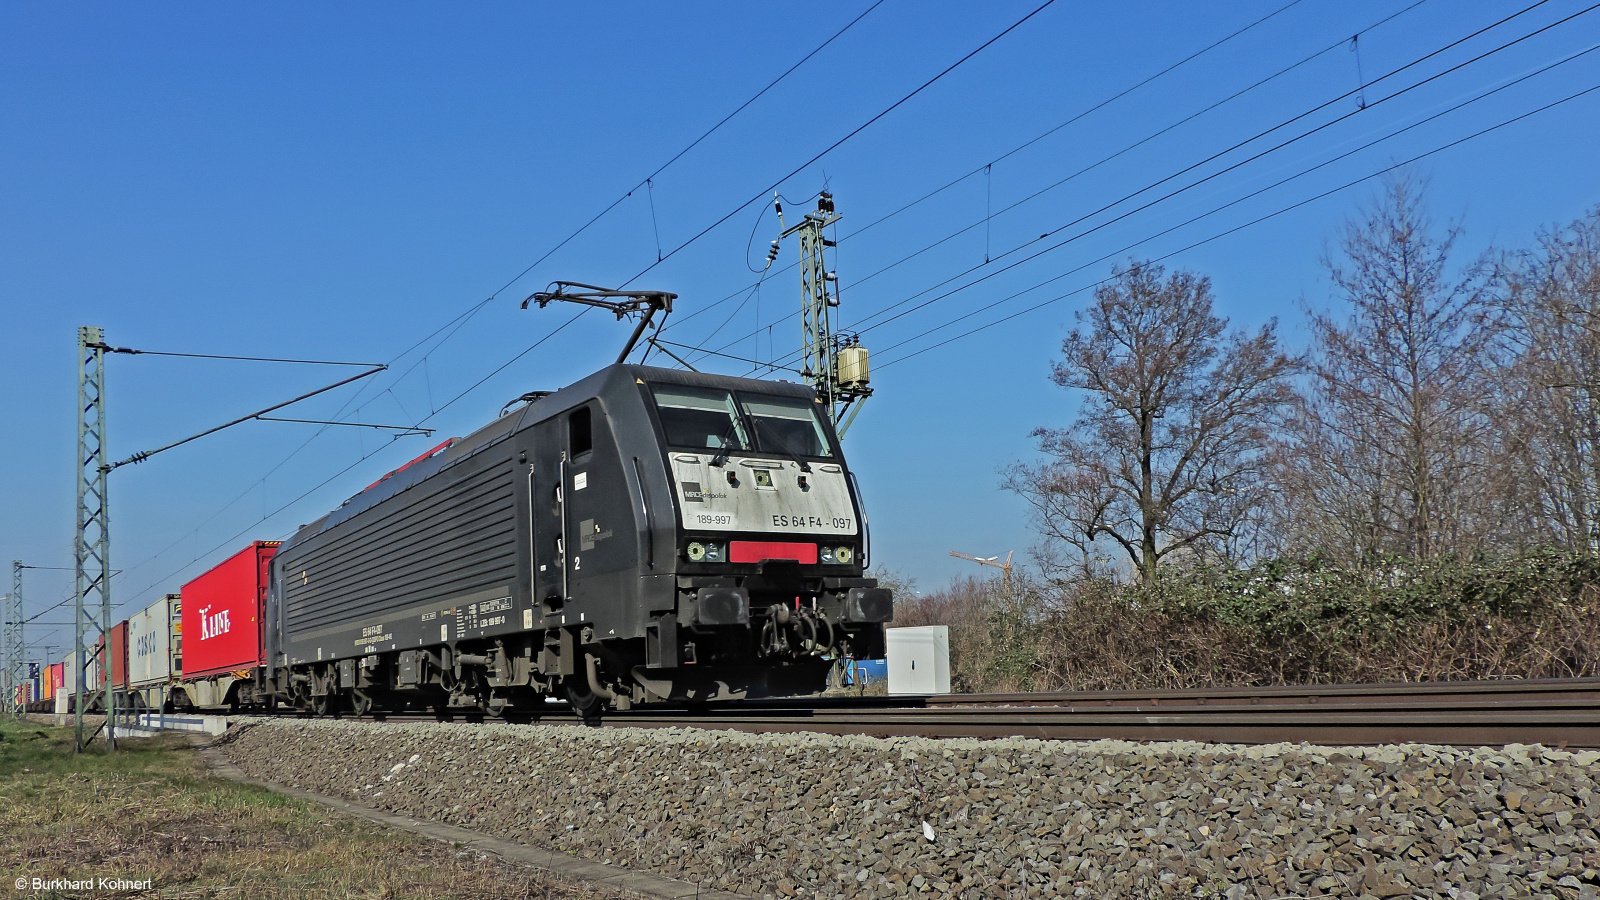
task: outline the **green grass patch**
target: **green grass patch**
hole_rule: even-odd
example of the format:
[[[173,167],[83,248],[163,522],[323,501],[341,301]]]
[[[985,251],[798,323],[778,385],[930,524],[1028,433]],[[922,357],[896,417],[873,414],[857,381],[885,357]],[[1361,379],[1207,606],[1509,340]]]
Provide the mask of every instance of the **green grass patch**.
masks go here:
[[[99,738],[85,754],[72,752],[72,731],[6,719],[0,722],[0,889],[11,891],[21,878],[30,886],[11,894],[19,898],[77,897],[270,898],[530,898],[566,900],[631,896],[561,881],[537,871],[332,812],[321,806],[210,776],[191,744],[181,736],[123,740],[118,751],[108,754]],[[32,890],[33,878],[95,882],[102,878],[151,883],[149,890]]]

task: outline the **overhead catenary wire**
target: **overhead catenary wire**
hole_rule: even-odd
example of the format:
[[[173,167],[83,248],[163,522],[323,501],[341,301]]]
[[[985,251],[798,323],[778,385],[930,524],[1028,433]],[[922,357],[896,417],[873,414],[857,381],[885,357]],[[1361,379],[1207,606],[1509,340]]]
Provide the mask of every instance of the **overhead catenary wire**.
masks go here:
[[[137,591],[133,595],[117,604],[117,610],[135,603],[158,585],[212,554],[227,547],[251,531],[325,487],[363,463],[388,445],[384,444],[367,452],[342,469],[238,531]],[[417,421],[414,426],[419,427],[481,386],[496,375],[563,331],[590,310],[586,308],[579,311],[518,354],[467,388],[458,393],[435,411]]]
[[[1158,263],[1231,235],[1389,173],[1531,117],[1599,91],[1600,84],[1595,84],[1529,111],[1484,128],[1435,148],[1384,167],[1290,205],[1232,227],[1145,262]],[[876,368],[880,370],[905,361],[1110,282],[1114,278],[1108,277],[1047,300],[942,341],[879,364]],[[931,332],[924,332],[919,338]]]
[[[1409,85],[1368,104],[1367,110],[1353,110],[1170,192],[961,285],[887,317],[888,313],[978,271],[983,265],[972,266],[933,285],[874,312],[861,321],[873,324],[852,326],[858,331],[866,332],[924,308],[1041,257],[1241,167],[1388,101],[1600,8],[1597,3]],[[1353,89],[1255,134],[1220,151],[1052,229],[997,256],[993,261],[998,262],[1065,230],[1219,158],[1354,94]],[[1384,74],[1365,86],[1375,85],[1534,9],[1549,0],[1540,1]],[[793,352],[783,360],[794,358]]]
[[[808,168],[912,99],[1058,1],[1046,0],[1044,2],[983,43],[916,87],[911,91],[846,134],[812,157],[728,212],[624,282],[623,287],[632,283],[678,253],[695,243],[746,209],[753,203],[760,201],[791,178]]]
[[[1600,50],[1598,44],[1527,73],[1410,124],[1221,205],[1041,282],[917,335],[886,347],[881,352],[888,352],[977,314],[1031,292],[1046,285],[1123,254],[1143,244],[1176,231],[1312,173],[1416,128],[1420,127],[1539,75]]]
[[[138,464],[157,454],[191,442],[248,421],[262,419],[264,414],[278,410],[353,382],[376,374],[386,368],[380,364],[367,370],[334,383],[299,395],[289,400],[280,402],[167,444],[152,450],[138,452],[129,457],[101,467],[101,471],[109,471],[125,465]]]
[[[387,365],[393,365],[447,329],[452,329],[434,348],[390,382],[391,388],[405,379],[418,365],[422,365],[426,374],[428,357],[498,296],[571,241],[579,236],[642,186],[663,172],[848,31],[881,5],[885,0],[876,1],[783,72],[658,167],[642,181],[551,248],[485,299],[467,309],[392,359]],[[286,457],[234,498],[202,521],[201,527],[234,506],[259,486],[264,487],[266,479],[306,448],[331,426],[322,426]],[[136,569],[164,555],[190,536],[186,534],[153,556],[130,568]],[[334,418],[339,418],[365,387],[335,413]],[[442,411],[443,407],[434,408],[430,395],[430,409],[435,413]],[[431,375],[428,387],[431,396]]]
[[[307,448],[331,426],[325,426],[316,430],[302,443],[232,499],[206,517],[200,523],[164,548],[126,569],[130,573],[152,563],[197,534],[200,529],[234,506],[259,487],[264,489],[267,479]],[[391,386],[404,380],[419,364],[423,365],[430,354],[458,331],[489,303],[490,299],[485,299],[459,314],[393,357],[387,364],[391,367],[448,329],[449,333],[437,344],[391,382]],[[365,390],[369,382],[361,386],[334,414],[333,419],[342,416]]]
[[[1432,82],[1537,35],[1600,8],[1598,3],[1577,13],[1499,46],[1369,103],[1366,107],[1354,110],[1259,152],[1132,209],[1128,210],[1013,263],[979,277],[968,283],[859,330],[867,331],[967,289],[1011,269],[1068,245],[1195,188],[1386,102]],[[1001,259],[1110,209],[1156,186],[1167,182],[1250,142],[1245,141],[1111,203],[1078,217],[1008,251],[996,259]],[[975,271],[975,267],[869,316],[869,320]],[[1411,63],[1375,80],[1370,86],[1416,63]],[[1348,98],[1349,92],[1328,103]],[[1275,128],[1259,133],[1256,137],[1271,133]],[[1303,114],[1288,121],[1305,118]]]
[[[281,358],[161,351],[105,346],[105,351],[121,354],[203,359],[317,365],[380,368],[385,364],[289,358]]]
[[[648,187],[651,181],[748,107],[844,34],[886,1],[876,0],[870,6],[758,91],[743,103],[691,142],[638,183],[535,260],[493,294],[498,295],[518,282],[534,269],[595,224],[642,187]],[[658,263],[660,255],[658,247]]]
[[[46,614],[73,602],[77,598],[75,593],[69,592],[60,600],[48,606],[31,616],[25,616],[22,621],[25,624],[34,624],[37,619]],[[114,570],[113,577],[122,574],[123,570]],[[75,569],[61,569],[65,571],[75,571]],[[38,567],[24,567],[28,568],[40,568]]]
[[[496,369],[494,373],[491,373],[491,375],[486,377],[485,379],[479,382],[478,383],[478,384],[482,384],[485,381],[490,377],[493,377],[494,374],[496,374],[504,369],[505,367],[510,365],[511,363],[516,361],[516,359],[520,359],[525,353],[524,354],[520,354],[510,362],[509,362],[497,369]],[[451,401],[449,402],[453,403],[456,401],[454,399]],[[423,360],[426,360],[426,356],[425,357],[424,355]],[[877,4],[874,4],[874,9],[876,5]],[[396,379],[397,382],[400,379]],[[477,385],[474,385],[474,387],[477,387]],[[450,404],[446,404],[447,407]],[[364,460],[367,457],[363,457]],[[324,482],[325,485],[328,482]],[[509,285],[511,283],[508,283],[508,287]],[[422,420],[425,421],[426,421],[426,419]],[[455,399],[459,399],[459,396],[458,398]],[[280,510],[278,511],[281,511],[281,507]],[[414,365],[413,368],[415,368]],[[471,388],[468,389],[471,390]],[[870,8],[869,11],[870,13]],[[737,291],[736,294],[738,293]],[[344,473],[339,473],[342,474]],[[1046,5],[1048,5],[1047,3]],[[674,252],[676,252],[675,250]],[[486,300],[485,302],[487,302]],[[564,325],[563,327],[565,327]],[[408,371],[410,371],[409,369]],[[348,471],[347,469],[346,471]],[[313,490],[315,490],[314,488]],[[502,289],[503,291],[503,288]],[[380,395],[381,397],[381,394]],[[431,404],[430,405],[431,407]]]
[[[1213,103],[1105,156],[1059,180],[1003,208],[992,215],[1003,215],[1104,165],[1301,67],[1336,49],[1342,44],[1341,40],[1311,54]],[[988,221],[987,217],[873,272],[852,283],[859,285],[945,243]],[[1369,31],[1429,1],[1418,1],[1382,19],[1365,29]],[[853,238],[889,217],[886,216],[848,235]],[[890,214],[894,215],[933,195],[930,193]]]
[[[1202,220],[1405,132],[1425,124],[1551,69],[1600,50],[1600,45],[1595,45],[1454,105],[1444,110],[1240,197],[1056,275],[882,349],[879,354],[886,353],[1030,293],[1049,284],[1120,256],[1144,244]],[[1589,93],[1590,88],[1410,159],[1408,164]],[[1394,170],[1398,165],[1388,167],[1263,218],[1246,224],[1254,224]],[[1160,261],[1240,230],[1235,228],[1224,233],[1190,245],[1151,261]],[[1024,311],[1030,311],[1108,282],[1108,277]],[[891,364],[922,353],[918,352],[880,363],[875,367],[880,370]],[[1015,317],[1009,316],[990,325]]]
[[[1014,147],[983,165],[954,179],[889,213],[846,235],[844,239],[857,236],[903,213],[929,199],[1035,144],[1116,101],[1159,79],[1261,25],[1298,4],[1302,0],[1294,0],[1175,62],[1129,87],[1068,118],[1042,133]],[[681,316],[663,330],[675,328],[743,293],[746,288],[741,288],[712,304]],[[1408,7],[1383,19],[1365,29],[1370,30],[1428,1],[1417,0]],[[780,273],[794,267],[798,263],[791,263],[780,269]]]
[[[1063,247],[1167,200],[1177,196],[1387,102],[1600,8],[1598,3],[1477,55],[1369,103],[1366,107],[1355,109],[1189,183],[1164,195],[1095,225],[1022,259],[982,276],[960,287],[911,308],[919,309]],[[1001,254],[994,261],[999,261],[1142,194],[1199,168],[1282,128],[1352,96],[1359,88],[1344,93],[1248,138],[1087,213],[1083,214]],[[1371,87],[1536,8],[1549,0],[1542,0],[1535,4],[1388,72],[1362,87]],[[868,321],[974,272],[982,266],[975,266],[868,316]],[[903,316],[902,312],[876,323],[884,324]],[[870,330],[874,325],[859,330]]]
[[[799,369],[779,366],[774,366],[752,359],[715,351],[701,351],[710,355],[771,369],[790,372],[800,375],[806,374]],[[701,349],[657,338],[652,341],[657,344],[684,349]]]
[[[20,622],[25,625],[30,624],[48,628],[68,626],[76,623],[44,623],[36,621],[42,616],[64,606],[75,598],[75,594],[69,592],[63,599],[48,606],[31,616],[24,616]],[[75,572],[76,567],[60,566],[20,565],[20,569],[27,570]],[[113,575],[120,574],[121,570],[117,570]],[[37,643],[30,640],[30,644]]]
[[[1346,39],[1341,38],[1287,66],[1086,166],[1059,180],[1002,208],[996,215],[1004,215],[1049,192],[1257,89],[1343,46]],[[984,166],[966,173],[839,238],[840,243],[853,239],[926,201],[977,173],[1077,121],[1084,114],[1079,114],[1012,149]],[[975,222],[851,282],[859,286],[985,223],[987,218]],[[1135,86],[1140,87],[1236,37],[1271,18],[1273,13],[1191,55]],[[1417,1],[1368,25],[1362,32],[1370,32],[1423,5],[1427,0]],[[680,317],[669,328],[678,326],[742,293],[742,288],[709,306]],[[771,327],[764,325],[717,349],[722,350]],[[1109,99],[1127,95],[1135,88],[1129,88]],[[791,312],[778,321],[784,321],[798,314]],[[985,265],[993,262],[986,250]],[[797,264],[790,263],[779,272],[785,271]],[[1103,107],[1108,100],[1096,105],[1095,109]]]

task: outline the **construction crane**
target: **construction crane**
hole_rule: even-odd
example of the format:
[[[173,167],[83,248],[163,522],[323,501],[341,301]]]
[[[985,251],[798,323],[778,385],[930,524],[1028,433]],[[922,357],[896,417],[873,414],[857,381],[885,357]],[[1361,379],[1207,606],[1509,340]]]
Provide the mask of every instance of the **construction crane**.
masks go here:
[[[950,556],[964,559],[988,566],[998,568],[1002,571],[1003,589],[1006,595],[1010,596],[1012,589],[1012,558],[1015,551],[1009,551],[1004,562],[999,562],[999,556],[985,557],[979,557],[950,550]]]

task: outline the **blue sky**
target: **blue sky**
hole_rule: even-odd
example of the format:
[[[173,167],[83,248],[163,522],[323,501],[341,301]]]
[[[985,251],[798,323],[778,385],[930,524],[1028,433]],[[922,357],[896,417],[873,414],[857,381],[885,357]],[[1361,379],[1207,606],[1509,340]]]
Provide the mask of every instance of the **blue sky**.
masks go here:
[[[374,431],[253,422],[112,475],[116,600],[141,606],[253,539],[279,539],[443,437],[471,432],[521,391],[566,385],[614,357],[625,329],[590,314],[470,391],[462,393],[567,320],[568,309],[518,310],[520,299],[554,279],[622,284],[1026,14],[1038,3],[885,3],[585,232],[507,288],[520,272],[870,5],[272,4],[99,6],[10,2],[0,13],[0,392],[8,433],[0,466],[0,559],[67,567],[72,557],[75,327],[101,324],[113,344],[144,349],[393,362],[391,372],[304,405],[298,415],[437,427],[440,435],[391,441]],[[865,332],[878,389],[845,443],[868,496],[878,561],[934,586],[965,570],[947,551],[998,554],[1033,543],[1020,501],[998,490],[1002,466],[1031,455],[1030,429],[1071,421],[1075,399],[1047,382],[1048,367],[1089,286],[1130,255],[1161,257],[1212,276],[1221,312],[1246,327],[1277,316],[1291,345],[1302,344],[1301,303],[1330,303],[1317,259],[1376,183],[1369,181],[1189,250],[1190,245],[1600,83],[1597,51],[1364,149],[1357,148],[1595,44],[1600,12],[1584,15],[1389,99],[1392,93],[1582,10],[1584,4],[1553,0],[1361,92],[1340,96],[1525,7],[1483,2],[1074,3],[1060,0],[780,186],[791,221],[824,184],[836,195],[843,328],[870,325],[1069,237],[1065,245]],[[1464,225],[1463,255],[1527,244],[1540,226],[1572,220],[1600,200],[1600,91],[1419,161],[1439,217]],[[776,269],[751,293],[775,219],[762,202],[745,208],[633,282],[681,295],[669,339],[769,361],[798,345],[798,275]],[[110,443],[120,457],[325,383],[326,369],[120,356],[109,360]],[[1322,55],[1001,215],[1002,209],[1324,49]],[[989,167],[1007,152],[1265,17],[1265,21]],[[67,572],[28,573],[30,614],[67,595]],[[1308,110],[1305,118],[1131,199],[1125,197]],[[916,356],[911,353],[1058,296],[1058,301]],[[977,170],[931,199],[862,231],[926,193]],[[742,375],[750,366],[713,356],[701,367]],[[877,275],[890,264],[970,225],[968,231]],[[1317,132],[1229,170],[1235,164],[1312,128]],[[1323,162],[1329,164],[1247,200],[1243,197]],[[1074,221],[1051,239],[981,264]]]

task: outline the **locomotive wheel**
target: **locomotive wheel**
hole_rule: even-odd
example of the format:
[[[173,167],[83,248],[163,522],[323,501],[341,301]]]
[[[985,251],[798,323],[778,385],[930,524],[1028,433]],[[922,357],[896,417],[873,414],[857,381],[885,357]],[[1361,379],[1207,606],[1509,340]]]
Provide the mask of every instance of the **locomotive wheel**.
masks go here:
[[[568,700],[574,712],[580,716],[587,725],[598,726],[605,703],[586,686],[569,677],[565,685]]]
[[[354,690],[351,705],[351,711],[354,716],[362,716],[366,715],[372,711],[374,705],[371,697],[367,694],[359,690]]]

